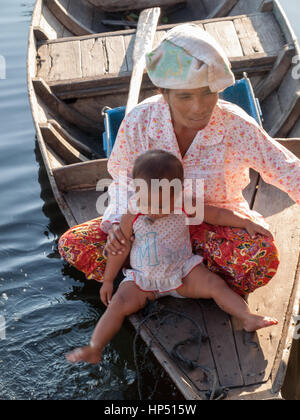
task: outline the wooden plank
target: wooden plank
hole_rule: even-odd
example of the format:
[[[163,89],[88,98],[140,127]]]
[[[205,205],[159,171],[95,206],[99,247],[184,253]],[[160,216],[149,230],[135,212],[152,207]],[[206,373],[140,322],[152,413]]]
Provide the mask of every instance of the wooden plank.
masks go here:
[[[41,133],[42,133],[44,140],[51,148],[53,150],[61,157],[66,164],[71,164],[80,162],[84,162],[90,160],[82,154],[67,142],[54,128],[51,124],[47,123],[48,124],[40,124]]]
[[[49,39],[48,36],[44,30],[39,26],[35,26],[33,29],[35,39],[37,40],[35,41],[44,41]]]
[[[70,32],[67,28],[64,28],[62,36],[64,38],[69,38],[74,36],[74,33]]]
[[[92,134],[99,135],[100,124],[95,123],[75,110],[72,109],[66,104],[54,95],[50,90],[48,86],[43,79],[39,78],[33,78],[32,81],[36,94],[43,102],[54,114],[55,118],[64,118],[68,122],[80,128],[85,132]]]
[[[251,55],[257,53],[263,53],[264,49],[259,38],[259,34],[257,32],[254,28],[250,17],[244,17],[242,18],[234,20],[234,25],[242,47],[244,55]]]
[[[238,355],[237,355],[233,332],[229,315],[224,312],[211,300],[201,300],[201,307],[206,326],[207,332],[211,345],[213,357],[215,361],[219,380],[221,386],[228,387],[242,386],[244,384],[244,380],[240,368]]]
[[[294,102],[294,98],[296,97],[300,90],[300,82],[299,78],[297,78],[293,77],[293,66],[290,66],[289,70],[285,75],[278,89],[278,96],[281,107],[283,111],[283,113],[287,112],[291,107],[291,103]]]
[[[297,37],[282,7],[279,2],[280,1],[274,1],[273,4],[273,12],[274,16],[280,27],[286,41],[286,43],[290,44],[294,44],[298,42]]]
[[[177,364],[174,363],[167,354],[165,350],[161,347],[159,342],[155,338],[149,329],[145,324],[140,330],[140,335],[145,342],[147,344],[158,361],[169,375],[172,379],[175,384],[184,397],[188,400],[200,400],[207,399],[205,395],[201,395],[199,391],[194,385],[193,383],[190,383]],[[140,321],[140,317],[136,314],[130,315],[130,321],[137,331]]]
[[[280,27],[276,20],[274,16],[271,12],[267,12],[263,13],[250,16],[251,21],[254,29],[259,35],[259,39],[263,49],[268,55],[271,55],[278,51],[282,50],[282,49],[286,42]]]
[[[73,78],[82,78],[81,59],[80,41],[73,41],[59,44],[53,44],[49,46],[49,55],[51,60],[50,65],[50,70],[48,74],[48,81],[56,81],[68,79]]]
[[[289,134],[289,137],[294,138],[300,138],[300,119],[299,119]]]
[[[188,382],[193,384],[199,391],[208,391],[211,387],[211,383],[207,377],[200,368],[191,369],[181,362],[171,357],[172,350],[178,343],[198,335],[198,330],[192,322],[184,316],[185,315],[193,319],[199,326],[205,335],[206,333],[206,328],[202,313],[196,300],[188,299],[177,299],[167,297],[160,300],[159,304],[169,310],[184,314],[181,316],[170,315],[162,322],[161,318],[157,319],[151,318],[146,322],[146,326],[151,332],[154,339],[158,341],[160,346],[164,349],[167,358],[177,365]],[[194,360],[201,365],[206,367],[213,372],[216,369],[214,359],[211,350],[210,339],[200,343],[200,351],[198,355],[198,343],[188,343],[179,348],[180,354],[188,360]],[[136,314],[140,322],[143,318],[142,314]]]
[[[65,167],[53,170],[53,174],[55,178],[58,187],[60,191],[85,190],[91,189],[94,190],[99,180],[106,178],[111,180],[111,178],[107,170],[107,159],[99,159],[91,161],[69,165]]]
[[[290,107],[287,112],[283,116],[281,120],[274,128],[275,129],[271,130],[271,134],[274,138],[276,136],[280,137],[284,137],[288,135],[292,129],[299,119],[300,115],[300,94],[298,91],[297,94],[294,96],[293,101],[290,105]]]
[[[246,71],[250,75],[258,75],[265,72],[270,71],[273,67],[277,56],[268,56],[264,53],[258,53],[251,56],[237,57],[229,57],[231,63],[232,69],[235,74],[240,74]]]
[[[280,254],[280,264],[277,272],[275,276],[268,285],[256,291],[249,296],[249,303],[251,310],[257,313],[274,317],[279,320],[279,325],[271,328],[262,329],[257,332],[259,343],[264,354],[268,364],[265,370],[265,377],[269,376],[273,367],[276,358],[280,359],[282,355],[276,353],[281,340],[286,340],[282,334],[284,327],[284,322],[289,320],[289,315],[287,311],[295,280],[295,275],[299,259],[300,231],[299,227],[300,209],[284,192],[270,185],[265,183],[261,179],[253,209],[264,215],[269,224]]]
[[[50,165],[51,171],[54,169],[58,169],[62,168],[65,164],[65,163],[61,157],[55,153],[55,152],[50,146],[45,144],[45,146],[49,163]]]
[[[265,130],[269,133],[273,131],[274,126],[274,122],[275,124],[279,121],[281,121],[282,115],[282,110],[279,102],[278,95],[277,91],[275,91],[267,97],[261,104],[262,111],[264,118],[263,126]]]
[[[282,137],[286,137],[292,129],[298,120],[300,116],[300,85],[299,80],[293,78],[292,72],[294,67],[292,65],[282,82],[276,93],[280,105],[281,113],[278,118],[274,120],[273,126],[270,131],[272,136]],[[270,98],[268,97],[265,102]]]
[[[294,46],[285,45],[281,52],[280,52],[272,69],[268,76],[262,80],[260,84],[258,84],[255,90],[257,97],[262,101],[269,95],[279,86],[282,80],[288,71],[291,64],[292,58],[295,54],[295,50]]]
[[[211,34],[216,40],[218,42],[223,46],[225,52],[228,57],[236,57],[243,56],[243,52],[233,23],[232,21],[226,21],[222,22],[209,23],[205,24],[204,25],[205,30]]]
[[[94,39],[84,40],[80,42],[81,54],[81,59],[82,77],[97,77],[105,75],[105,61],[103,45],[102,40],[98,38]]]
[[[112,37],[130,35],[135,34],[136,30],[134,29],[129,29],[125,30],[113,31],[109,32],[92,34],[73,37],[74,39],[79,41],[96,37],[99,38]],[[230,16],[219,18],[213,19],[193,20],[193,24],[201,26],[202,25],[208,23],[220,22],[224,22],[228,21],[233,22],[235,19],[248,16],[243,14],[240,16]],[[160,25],[157,27],[157,31],[166,31],[172,28],[177,25],[173,23],[169,24]],[[52,39],[46,42],[51,44],[54,43],[58,43],[65,42],[65,39],[61,38],[56,39]],[[256,13],[253,15],[260,15],[260,13]],[[193,18],[196,18],[194,13]]]
[[[244,334],[241,322],[237,318],[232,318],[232,323],[234,332],[234,336],[241,368],[242,375],[244,379],[244,384],[247,386],[257,384],[265,381],[269,379],[270,372],[267,368],[268,362],[266,359],[267,355],[264,352],[261,346],[257,333],[253,334],[253,338],[251,339],[251,343],[245,343]]]
[[[256,92],[256,89],[259,84],[264,80],[267,75],[267,73],[262,73],[262,74],[255,76],[251,76],[250,78],[251,84],[255,93],[255,95],[259,98]]]
[[[99,96],[103,96],[108,98],[107,101],[111,102],[111,97],[114,93],[118,94],[128,94],[128,88],[129,74],[124,84],[115,78],[114,83],[105,85],[98,85],[92,86],[87,89],[82,88],[79,86],[77,90],[75,85],[70,90],[68,85],[66,91],[63,86],[52,85],[53,92],[57,93],[58,97],[62,99],[75,99],[93,98]],[[156,91],[157,92],[150,81],[146,79],[145,83],[143,80],[142,90],[152,91],[154,95]]]
[[[48,121],[63,138],[78,151],[86,156],[91,159],[96,159],[102,158],[98,152],[100,149],[99,145],[95,151],[96,147],[99,142],[98,137],[96,140],[89,137],[85,135],[82,131],[76,132],[70,127],[66,127],[66,124],[63,126],[56,120],[51,119]]]
[[[84,35],[92,34],[93,32],[90,26],[88,26],[89,21],[92,20],[92,16],[93,12],[92,9],[88,14],[89,7],[83,4],[81,0],[70,0],[62,2],[62,0],[48,0],[48,7],[65,28],[66,28],[72,33],[79,36]],[[77,13],[76,17],[71,13]]]
[[[34,9],[32,17],[31,26],[33,27],[37,26],[36,27],[40,26],[40,20],[42,13],[43,1],[41,0],[37,0],[35,3]]]
[[[62,35],[64,27],[63,26],[56,18],[51,12],[45,4],[43,4],[42,11],[42,12],[39,25],[44,32],[46,33],[49,40],[52,39],[60,38]]]
[[[114,12],[119,11],[142,9],[145,9],[158,6],[166,7],[178,3],[182,3],[188,0],[139,0],[138,2],[135,0],[122,0],[122,2],[119,0],[89,0],[90,3],[102,9],[102,10]]]
[[[124,36],[118,36],[114,37],[105,37],[104,45],[106,52],[108,68],[107,71],[111,74],[115,74],[119,75],[119,74],[128,70],[127,67],[125,47],[124,40]]]
[[[106,74],[101,77],[96,76],[87,78],[49,82],[49,85],[54,93],[58,95],[62,99],[89,97],[103,95],[107,95],[114,92],[128,92],[128,83],[131,73],[129,72],[125,72],[117,76],[117,75]],[[242,75],[245,71],[250,75],[265,74],[265,72],[270,71],[274,65],[275,57],[267,57],[263,55],[255,58],[234,58],[230,59],[232,65],[232,69],[236,76]],[[149,79],[147,73],[144,73],[143,80],[143,89],[149,89],[153,86]],[[127,60],[128,64],[130,65],[131,61]],[[44,67],[45,70],[45,63],[43,63]]]
[[[66,202],[70,208],[75,219],[78,224],[81,224],[85,222],[96,218],[100,216],[97,211],[96,207],[96,203],[100,195],[100,192],[93,190],[86,191],[69,191],[64,193],[63,196]]]
[[[51,61],[49,53],[49,45],[47,44],[43,44],[38,48],[37,53],[37,60],[36,58],[37,66],[37,77],[41,77],[43,79],[47,81],[51,66]]]

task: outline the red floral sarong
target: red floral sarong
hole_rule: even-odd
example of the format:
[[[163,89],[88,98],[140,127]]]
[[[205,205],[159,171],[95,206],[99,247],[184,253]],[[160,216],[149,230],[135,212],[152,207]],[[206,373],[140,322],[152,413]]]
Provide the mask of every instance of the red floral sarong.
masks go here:
[[[247,294],[262,286],[266,285],[276,273],[279,263],[278,251],[273,240],[258,234],[253,240],[244,229],[218,226],[203,223],[197,226],[190,226],[191,241],[194,253],[204,256],[204,262],[209,270],[221,276],[233,290],[241,295]],[[85,274],[87,278],[101,281],[104,273],[106,262],[103,252],[108,236],[100,229],[101,217],[69,229],[60,239],[58,247],[61,255],[67,262]]]

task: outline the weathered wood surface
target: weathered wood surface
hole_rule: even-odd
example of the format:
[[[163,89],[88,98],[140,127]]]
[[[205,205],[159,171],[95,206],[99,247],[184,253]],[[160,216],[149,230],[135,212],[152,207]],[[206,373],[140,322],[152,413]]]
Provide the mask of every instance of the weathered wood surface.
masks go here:
[[[112,12],[117,11],[128,10],[145,9],[159,6],[162,7],[170,6],[179,3],[183,3],[188,0],[121,0],[123,1],[117,0],[87,0],[92,4],[97,7],[103,10]]]
[[[282,80],[287,73],[291,65],[291,61],[295,54],[295,47],[292,45],[285,45],[278,55],[273,67],[269,74],[257,85],[255,91],[258,98],[262,101],[267,98],[270,94],[278,88]]]
[[[101,194],[102,193],[92,190],[85,190],[81,191],[68,191],[63,194],[64,199],[70,208],[78,224],[84,223],[85,222],[96,218],[102,216],[98,212],[96,206],[97,201]]]
[[[49,86],[45,83],[43,79],[39,78],[33,78],[32,83],[36,94],[43,102],[44,106],[47,106],[54,114],[56,118],[63,118],[68,122],[75,125],[80,127],[84,132],[96,135],[99,134],[100,125],[86,117],[79,112],[73,109],[54,95],[49,88]]]
[[[46,120],[60,134],[60,136],[64,139],[79,152],[91,159],[98,159],[103,157],[100,154],[101,148],[99,142],[99,136],[93,137],[87,136],[84,132],[74,128],[74,127],[67,126],[65,120],[63,125],[57,120],[51,119]]]
[[[48,146],[50,146],[63,161],[66,164],[70,164],[88,161],[90,160],[75,148],[66,141],[55,129],[51,124],[47,123],[48,124],[40,124],[41,133],[42,133],[44,140]]]
[[[46,0],[45,2],[48,8],[64,28],[73,34],[78,36],[101,32],[105,30],[105,28],[101,21],[103,19],[104,15],[86,0]],[[63,36],[67,36],[65,33]]]
[[[219,386],[230,387],[229,398],[236,399],[240,398],[263,399],[271,398],[279,393],[278,384],[282,383],[282,365],[278,374],[277,373],[283,353],[289,350],[284,346],[287,340],[289,321],[292,315],[293,299],[298,286],[296,275],[299,258],[300,230],[299,225],[299,207],[292,202],[286,194],[275,188],[260,181],[259,188],[255,198],[254,209],[264,214],[270,225],[280,252],[281,262],[278,272],[269,285],[258,290],[249,297],[249,305],[254,312],[277,317],[280,322],[278,326],[258,331],[253,340],[257,343],[257,347],[244,343],[243,333],[240,323],[223,312],[212,301],[200,300],[183,300],[171,298],[165,298],[160,301],[165,307],[192,316],[209,338],[206,342],[202,343],[197,362],[217,372]],[[158,359],[164,366],[168,365],[168,370],[176,384],[185,394],[186,398],[197,398],[212,386],[207,377],[200,368],[190,370],[180,362],[175,362],[169,355],[176,342],[192,337],[195,327],[184,317],[171,316],[166,322],[161,324],[158,320],[148,320],[143,331],[145,341],[151,341]],[[100,215],[95,207],[100,193],[93,190],[70,190],[63,195],[70,208],[78,224]],[[77,181],[79,183],[79,175],[83,164],[55,170],[56,179],[65,172],[64,177],[74,182],[74,172],[78,172]],[[180,350],[186,358],[194,359],[197,354],[197,346],[191,343]],[[136,314],[133,321],[136,326],[143,318],[140,314]],[[256,177],[253,177],[252,195],[255,190]],[[91,167],[92,173],[96,168],[96,161]],[[277,382],[273,383],[277,376]],[[65,177],[67,170],[69,174]]]
[[[293,78],[292,73],[294,67],[291,66],[281,83],[278,89],[272,92],[262,103],[262,110],[264,114],[264,128],[269,132],[272,137],[286,137],[297,122],[300,116],[300,87],[299,80]]]
[[[105,83],[111,78],[129,77],[133,67],[132,55],[135,36],[134,31],[120,31],[109,35],[101,34],[93,36],[86,36],[41,43],[38,51],[40,58],[37,74],[55,87],[62,82],[68,82],[77,88],[76,83],[86,82],[91,77],[98,83],[101,79]],[[284,39],[280,34],[280,29],[277,24],[272,13],[261,13],[245,18],[237,18],[197,21],[196,23],[212,34],[224,48],[232,62],[233,69],[236,73],[244,71],[255,72],[271,70],[279,53],[284,47]],[[165,32],[166,27],[159,27],[155,37],[155,43],[159,42]],[[275,34],[273,39],[265,34],[269,33]],[[257,33],[257,24],[261,29]],[[261,28],[267,27],[267,32]],[[168,25],[169,30],[173,25]]]
[[[102,179],[111,179],[111,178],[107,170],[107,159],[100,159],[92,161],[70,165],[54,170],[53,173],[59,190],[63,192],[75,190],[95,190],[97,183]],[[93,207],[94,203],[90,202],[91,206]]]
[[[297,271],[299,263],[300,227],[299,223],[300,217],[300,207],[292,201],[287,194],[274,187],[267,184],[260,180],[258,191],[254,205],[254,209],[264,215],[274,235],[275,241],[279,251],[280,259],[280,263],[278,271],[275,276],[267,286],[250,295],[249,300],[249,304],[252,310],[273,316],[279,320],[279,325],[275,328],[259,330],[257,335],[262,349],[268,362],[265,372],[266,377],[271,372],[274,381],[276,375],[275,371],[279,368],[281,357],[284,350],[288,326],[285,322],[290,319],[294,293],[299,286],[299,274]],[[278,350],[279,354],[274,353],[274,349]]]

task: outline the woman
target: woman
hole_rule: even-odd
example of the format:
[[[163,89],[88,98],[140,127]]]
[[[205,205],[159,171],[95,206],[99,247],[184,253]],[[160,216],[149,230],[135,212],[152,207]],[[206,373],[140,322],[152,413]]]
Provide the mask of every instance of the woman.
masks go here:
[[[150,79],[160,89],[160,95],[149,98],[132,110],[125,118],[120,128],[107,168],[114,180],[109,189],[113,205],[117,201],[122,172],[130,176],[135,158],[150,149],[163,149],[172,153],[179,158],[183,165],[186,179],[204,179],[205,203],[235,211],[266,227],[263,217],[250,209],[242,194],[249,181],[249,167],[260,173],[263,179],[288,193],[300,205],[300,161],[291,153],[267,135],[263,129],[239,107],[219,99],[217,94],[235,82],[229,62],[221,48],[209,34],[194,25],[180,25],[168,32],[157,48],[147,56],[147,68]],[[204,257],[206,269],[219,274],[233,290],[243,296],[268,283],[276,272],[279,263],[278,252],[273,240],[260,235],[252,238],[242,229],[203,224],[190,227],[193,251]],[[61,237],[59,244],[60,253],[68,262],[84,272],[88,279],[102,280],[105,266],[104,250],[115,254],[124,252],[124,236],[119,226],[122,210],[126,209],[127,203],[123,202],[117,212],[112,212],[112,206],[108,207],[103,217],[72,228]]]

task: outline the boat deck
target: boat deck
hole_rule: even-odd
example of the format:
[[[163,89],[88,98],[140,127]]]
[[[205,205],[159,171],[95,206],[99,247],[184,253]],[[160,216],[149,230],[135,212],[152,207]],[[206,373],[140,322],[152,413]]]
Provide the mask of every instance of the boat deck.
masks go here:
[[[238,321],[220,310],[214,302],[209,300],[201,300],[166,298],[160,299],[159,304],[167,308],[191,316],[208,336],[208,340],[201,344],[200,354],[196,361],[200,364],[216,372],[218,380],[218,387],[229,388],[228,398],[234,399],[239,398],[269,399],[279,395],[286,367],[288,351],[292,341],[293,332],[284,321],[298,312],[299,297],[294,296],[299,292],[300,270],[299,256],[300,234],[299,224],[300,208],[285,193],[266,183],[255,172],[251,170],[251,182],[243,193],[249,203],[253,202],[252,208],[264,215],[270,225],[279,249],[281,262],[277,273],[270,283],[249,296],[249,304],[252,311],[277,318],[280,325],[258,331],[253,338],[253,343],[245,343],[242,328]],[[190,369],[171,357],[171,351],[178,342],[192,337],[197,330],[190,321],[182,317],[173,316],[161,324],[161,319],[149,319],[141,330],[142,337],[150,346],[159,361],[171,376],[180,390],[187,399],[198,399],[205,398],[204,393],[211,388],[211,383],[200,368]],[[64,168],[54,169],[54,176],[59,187],[76,223],[81,223],[99,216],[96,210],[96,202],[100,193],[91,188],[96,179],[106,177],[105,160],[72,165]],[[194,360],[197,355],[197,343],[184,345],[180,350],[184,357]],[[131,316],[131,320],[136,327],[144,318],[143,313]],[[296,153],[300,153],[298,141]]]
[[[132,52],[135,38],[134,31],[129,30],[105,34],[98,34],[79,37],[62,38],[41,42],[38,49],[38,59],[37,76],[45,80],[49,85],[52,91],[62,99],[73,97],[87,96],[116,84],[116,77],[119,83],[128,83],[132,69]],[[194,22],[210,33],[223,47],[231,62],[235,74],[242,74],[245,70],[250,75],[263,73],[271,70],[279,54],[287,42],[272,12],[261,12],[250,15],[235,16]],[[155,43],[159,41],[165,33],[172,25],[158,27]]]

